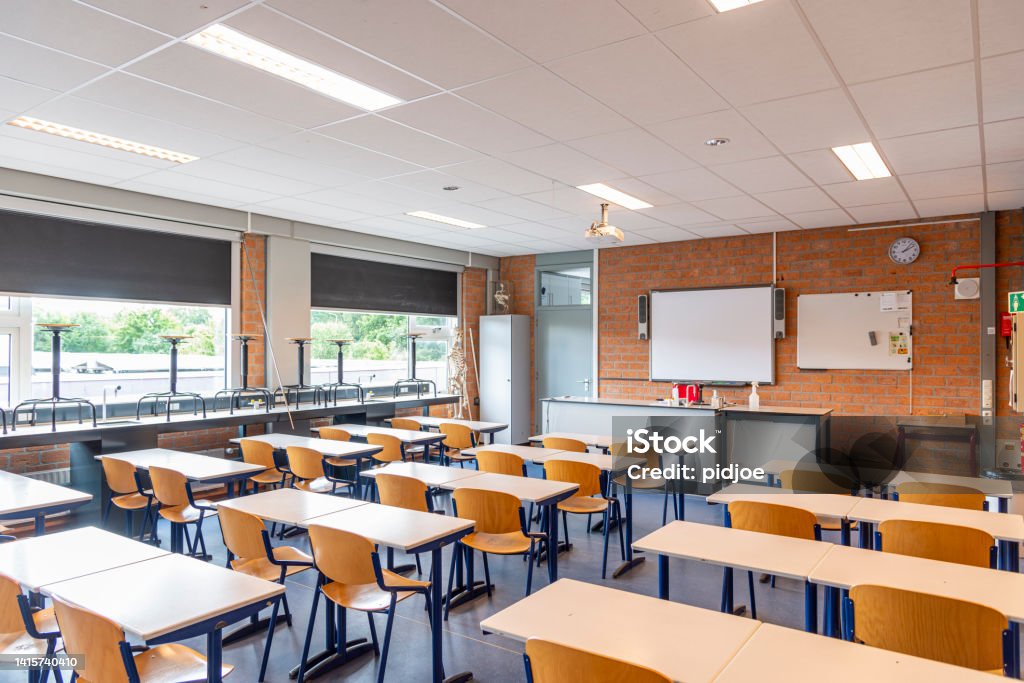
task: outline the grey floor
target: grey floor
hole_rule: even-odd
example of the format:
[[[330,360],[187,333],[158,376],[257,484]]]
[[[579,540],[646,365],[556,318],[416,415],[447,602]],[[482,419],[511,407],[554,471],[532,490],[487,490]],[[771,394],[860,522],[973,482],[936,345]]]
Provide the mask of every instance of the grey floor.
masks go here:
[[[519,557],[492,557],[489,563],[495,590],[491,598],[484,597],[453,610],[443,632],[446,674],[472,670],[476,680],[487,682],[525,681],[521,644],[500,636],[482,634],[479,621],[524,597],[526,566]],[[600,579],[602,536],[598,531],[587,535],[584,517],[570,517],[569,527],[573,549],[559,556],[559,575],[650,596],[657,593],[657,566],[652,557],[619,579]],[[430,634],[422,600],[414,596],[399,606],[385,678],[390,682],[430,680]],[[295,617],[293,627],[279,626],[274,638],[267,681],[287,682],[289,669],[299,662],[316,576],[310,570],[288,580],[287,595]],[[719,609],[722,570],[695,562],[671,561],[671,590],[672,600],[711,609]],[[774,590],[766,584],[756,584],[758,617],[768,622],[801,629],[803,624],[803,586],[780,578]],[[224,647],[224,662],[236,666],[228,681],[256,682],[264,640],[263,634]],[[662,495],[638,494],[634,498],[634,539],[662,526]],[[376,680],[379,662],[370,653],[315,680],[369,683]],[[704,523],[721,524],[721,506],[707,506],[702,498],[690,496],[686,503],[686,520]],[[215,519],[205,525],[207,544],[216,564],[223,565],[226,557]],[[352,613],[349,619],[349,638],[369,637],[366,617]],[[745,574],[736,573],[736,604],[747,603]],[[323,604],[321,600],[313,647],[323,644]],[[547,585],[546,564],[534,576],[534,590]],[[304,534],[284,540],[308,551],[308,537]],[[609,568],[619,564],[617,542],[610,546]],[[25,677],[0,670],[0,681],[22,681]],[[616,614],[607,614],[608,629],[615,629]],[[444,554],[446,582],[451,553],[447,548]],[[205,639],[187,643],[204,652]],[[378,634],[383,634],[384,616],[377,616]],[[161,536],[167,544],[168,530],[161,525]],[[396,561],[407,559],[399,552]]]

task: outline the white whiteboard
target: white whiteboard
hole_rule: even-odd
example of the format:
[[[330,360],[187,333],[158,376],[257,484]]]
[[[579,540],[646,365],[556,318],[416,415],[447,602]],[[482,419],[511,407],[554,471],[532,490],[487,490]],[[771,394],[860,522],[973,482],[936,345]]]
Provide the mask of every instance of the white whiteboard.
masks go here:
[[[906,290],[898,291],[800,295],[798,300],[797,366],[802,369],[853,369],[912,370],[912,293]],[[875,345],[871,343],[871,333],[875,334]]]
[[[772,286],[718,289],[701,289],[651,292],[651,316],[650,375],[654,381],[749,382],[771,383],[774,379],[774,348],[772,310]]]

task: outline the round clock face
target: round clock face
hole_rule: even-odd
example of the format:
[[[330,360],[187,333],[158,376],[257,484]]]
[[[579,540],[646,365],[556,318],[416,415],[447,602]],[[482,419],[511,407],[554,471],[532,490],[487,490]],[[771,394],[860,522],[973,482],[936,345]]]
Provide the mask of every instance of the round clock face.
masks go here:
[[[894,263],[906,265],[915,262],[920,255],[920,246],[918,242],[912,238],[904,237],[896,240],[889,246],[889,257]]]

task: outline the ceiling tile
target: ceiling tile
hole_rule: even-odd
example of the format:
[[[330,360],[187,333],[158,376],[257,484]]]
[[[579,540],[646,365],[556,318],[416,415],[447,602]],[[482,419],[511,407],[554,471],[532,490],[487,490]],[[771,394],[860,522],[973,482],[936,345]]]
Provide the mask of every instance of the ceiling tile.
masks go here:
[[[1024,160],[1006,163],[989,165],[986,170],[987,188],[990,193],[1002,191],[1024,189]]]
[[[918,212],[922,217],[950,215],[956,214],[981,212],[985,210],[985,196],[981,194],[913,200]]]
[[[857,83],[972,60],[971,0],[858,0],[854,2],[835,2],[831,0],[803,0],[800,4],[846,83]]]
[[[516,3],[482,2],[475,0],[439,0],[464,18],[538,62],[545,62],[632,37],[645,32],[644,27],[615,0],[588,0],[585,12],[577,4],[560,0],[537,0],[527,10]]]
[[[619,0],[621,4],[650,30],[655,31],[675,25],[712,15],[714,12],[706,0]]]
[[[705,223],[712,223],[716,220],[714,216],[686,202],[674,205],[654,207],[645,211],[645,213],[671,226],[684,226]]]
[[[758,201],[745,195],[734,197],[706,200],[694,202],[695,206],[723,220],[735,220],[747,218],[766,217],[773,216],[774,212]]]
[[[404,216],[398,217],[375,217],[361,218],[345,222],[353,229],[361,232],[376,233],[387,233],[393,236],[402,236],[408,238],[419,238],[428,234],[433,229],[424,227],[421,223]]]
[[[501,75],[529,65],[528,60],[440,6],[429,2],[408,2],[404,0],[376,0],[372,3],[361,0],[272,0],[269,5],[322,30],[372,55],[444,88],[452,88]]]
[[[1024,190],[1012,190],[1014,191],[994,192],[990,192],[987,197],[989,210],[1013,210],[1020,209],[1024,204]]]
[[[816,150],[816,151],[791,154],[787,157],[816,183],[820,185],[850,181],[854,176],[845,168],[834,153],[830,150]]]
[[[364,182],[367,178],[344,170],[338,167],[303,159],[274,150],[255,146],[246,146],[216,155],[211,158],[245,168],[258,170],[271,169],[276,173],[303,182],[331,187],[336,187]]]
[[[533,172],[562,182],[574,186],[604,181],[621,175],[615,169],[565,145],[559,144],[553,144],[527,150],[523,150],[501,155],[505,160]]]
[[[275,195],[267,192],[220,181],[216,181],[180,172],[180,168],[154,172],[139,179],[140,182],[151,187],[164,188],[214,197],[233,204],[253,203],[275,198]]]
[[[806,176],[784,157],[778,156],[715,166],[714,171],[741,189],[751,194],[806,187],[812,184]]]
[[[870,206],[853,207],[848,210],[859,223],[905,220],[919,217],[910,202],[896,202]]]
[[[777,153],[776,148],[755,128],[734,110],[725,110],[717,112],[665,122],[648,126],[650,131],[700,164],[707,166],[770,156]],[[725,138],[729,140],[728,144],[710,147],[704,143],[711,138]]]
[[[107,69],[100,65],[58,52],[54,50],[6,35],[0,34],[0,76],[7,77],[20,82],[57,90],[66,90],[77,86],[104,73]]]
[[[438,213],[448,216],[484,225],[490,227],[509,225],[515,223],[521,222],[521,219],[470,204],[458,204],[438,209]],[[415,217],[408,217],[411,221],[427,223],[432,222]],[[460,231],[460,228],[453,228]]]
[[[654,228],[640,231],[644,236],[648,237],[656,242],[668,242],[698,239],[697,235],[690,231],[675,227],[665,226],[667,227]]]
[[[697,165],[682,154],[644,130],[639,128],[632,128],[624,131],[609,133],[573,141],[569,144],[595,158],[634,176],[662,173],[682,169],[692,168]]]
[[[477,157],[477,153],[430,135],[418,131],[398,123],[373,115],[368,115],[318,128],[317,133],[414,163],[426,167],[437,167],[471,160]]]
[[[782,214],[788,215],[792,213],[804,212],[821,211],[838,208],[837,206],[826,194],[816,187],[808,187],[797,189],[785,190],[759,194],[755,197],[761,202]]]
[[[515,223],[504,226],[479,229],[475,230],[482,237],[499,243],[511,245],[529,241],[542,233],[539,232],[534,234],[517,232],[518,229],[524,227],[528,230],[534,227],[538,227],[536,223],[531,223]]]
[[[94,145],[37,134],[7,126],[0,126],[0,146],[3,150],[3,165],[42,173],[46,171],[33,171],[23,162],[36,163],[41,167],[69,170],[76,173],[76,179],[103,184],[104,180],[119,181],[139,177],[155,170],[169,167],[170,163],[153,160],[149,163],[141,157],[123,152],[118,154],[113,150],[104,150],[113,154],[92,154]],[[89,174],[95,174],[96,180],[89,180]],[[67,177],[62,173],[55,173],[61,177]]]
[[[663,205],[674,204],[678,202],[678,198],[671,194],[660,190],[639,179],[628,177],[611,179],[606,182],[609,186],[633,196],[653,205]],[[633,211],[642,213],[645,209]],[[613,207],[618,206],[612,202]]]
[[[522,219],[526,221],[543,221],[570,217],[569,213],[553,207],[520,197],[511,196],[483,201],[476,204],[480,207]]]
[[[788,214],[788,218],[798,225],[802,228],[809,229],[842,226],[850,225],[855,222],[843,209],[833,209],[832,210],[801,212]]]
[[[43,163],[34,160],[45,157],[29,152],[30,159],[24,159],[6,155],[3,166],[10,169],[88,183],[113,186],[126,178],[113,175],[107,175],[90,163],[84,163],[76,168]]]
[[[906,196],[895,178],[881,178],[828,185],[823,188],[827,193],[843,207],[886,204],[906,201]]]
[[[402,206],[410,210],[433,210],[439,207],[451,204],[451,199],[432,195],[407,187],[398,186],[388,181],[379,180],[344,186],[344,191],[353,193],[385,202]]]
[[[551,226],[532,222],[527,222],[523,223],[515,223],[500,227],[500,230],[505,231],[510,234],[514,234],[519,235],[515,242],[526,242],[555,235],[562,235],[563,231],[555,229]]]
[[[838,85],[830,69],[803,23],[789,2],[762,2],[737,11],[724,13],[664,30],[658,34],[665,43],[713,87],[735,106],[792,96],[832,88]]]
[[[487,153],[507,152],[535,147],[552,142],[548,138],[500,115],[451,94],[443,94],[388,109],[381,115],[461,145]]]
[[[642,125],[729,108],[728,104],[675,55],[653,36],[648,35],[609,45],[548,64],[548,68],[632,121]]]
[[[499,189],[514,195],[524,194],[550,189],[553,183],[550,179],[523,169],[501,160],[493,158],[483,158],[478,160],[446,167],[445,172],[456,177],[468,180]]]
[[[147,183],[139,180],[130,180],[117,184],[118,188],[146,194],[165,197],[214,206],[229,208],[236,208],[246,203],[222,196],[217,196],[197,191]]]
[[[984,128],[985,133],[986,161],[990,163],[999,163],[1009,161],[1024,160],[1024,117],[1007,121],[986,124]]]
[[[169,39],[165,36],[82,4],[68,0],[8,0],[4,7],[2,28],[5,33],[80,57],[111,66],[122,64],[160,46]]]
[[[631,123],[593,98],[544,69],[538,67],[524,70],[459,90],[461,96],[508,117],[532,129],[557,140],[570,140],[629,128]]]
[[[787,219],[783,218],[772,218],[770,219],[764,219],[746,220],[737,222],[737,226],[749,233],[754,234],[758,234],[770,232],[781,232],[794,230],[798,230],[799,226]]]
[[[366,214],[336,206],[329,205],[292,197],[282,197],[260,202],[247,207],[255,213],[267,213],[273,211],[273,215],[277,215],[281,217],[289,217],[306,222],[328,221],[334,223],[363,218]]]
[[[336,166],[349,172],[367,177],[378,179],[423,170],[419,166],[391,157],[367,150],[315,133],[306,132],[287,136],[263,143],[265,147],[310,161]]]
[[[472,182],[463,181],[445,173],[434,171],[422,171],[415,173],[407,174],[391,178],[387,181],[392,184],[414,189],[445,201],[450,204],[463,203],[474,203],[505,196],[507,193],[495,188]],[[443,188],[452,186],[460,188],[454,191],[448,191]]]
[[[206,159],[200,160],[179,166],[175,171],[188,175],[231,184],[265,192],[270,195],[288,195],[305,193],[324,187],[323,185],[299,181],[279,174],[253,169],[248,169],[218,161]]]
[[[750,234],[735,225],[719,225],[717,226],[695,226],[687,228],[691,232],[703,238],[712,238]]]
[[[909,196],[920,209],[919,200],[974,194],[980,195],[984,190],[981,167],[967,167],[963,168],[915,174],[900,175],[900,179]]]
[[[978,122],[975,75],[973,64],[961,64],[852,86],[851,91],[872,129],[879,138],[888,138],[971,125]]]
[[[741,195],[742,191],[704,168],[696,168],[687,170],[640,177],[640,180],[669,193],[684,201],[688,202]]]
[[[563,185],[556,185],[549,190],[523,195],[523,197],[570,213],[579,216],[589,216],[598,217],[602,200],[594,196],[573,187],[567,187]]]
[[[83,0],[84,3],[173,36],[181,36],[216,21],[225,15],[247,4],[248,0],[202,0],[202,2],[178,2],[170,3],[165,0]]]
[[[403,213],[409,209],[400,204],[339,189],[325,189],[308,193],[295,197],[295,199],[313,202],[359,214],[374,216],[383,216]]]
[[[59,95],[56,91],[14,80],[10,78],[0,77],[0,108],[14,112],[21,112],[29,109]]]
[[[1024,116],[1024,86],[1021,76],[1024,71],[1024,51],[982,60],[982,98],[985,121],[990,122]],[[1024,37],[1021,37],[1020,47],[1024,47]],[[1024,31],[1024,20],[1018,28]]]
[[[764,135],[784,152],[789,153],[828,148],[867,141],[870,137],[844,91],[837,89],[825,91],[753,105],[743,109],[743,113]],[[814,125],[807,125],[812,120]]]
[[[881,148],[893,172],[903,174],[981,165],[980,131],[977,126],[890,139],[881,141]]]
[[[981,46],[981,55],[985,57],[1021,49],[1021,27],[1024,23],[1024,4],[1015,0],[978,0],[979,11]]]

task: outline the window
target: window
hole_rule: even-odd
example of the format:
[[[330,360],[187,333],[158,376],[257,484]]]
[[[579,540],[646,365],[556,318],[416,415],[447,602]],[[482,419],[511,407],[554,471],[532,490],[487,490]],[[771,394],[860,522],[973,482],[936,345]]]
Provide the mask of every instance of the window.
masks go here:
[[[167,391],[169,387],[169,345],[159,335],[184,334],[193,336],[180,346],[178,390],[206,394],[222,389],[227,381],[226,332],[229,328],[229,308],[130,303],[83,299],[31,298],[30,302],[33,327],[31,398],[48,398],[51,394],[51,333],[36,326],[41,323],[74,323],[79,326],[62,334],[61,393],[65,396],[90,398],[101,397],[106,388],[109,401],[114,396],[134,398],[146,393]]]
[[[447,359],[450,334],[457,318],[445,316],[420,316],[328,310],[313,310],[311,317],[311,335],[314,339],[311,378],[313,384],[337,382],[337,345],[325,340],[339,338],[352,339],[353,343],[345,347],[344,381],[370,387],[391,388],[397,381],[409,378],[409,332],[424,333],[417,341],[417,379],[428,379],[435,382],[439,391],[447,390]]]
[[[11,370],[13,357],[12,348],[12,341],[13,337],[12,333],[0,329],[0,407],[6,407],[10,405],[12,396],[11,387],[11,383],[12,375]]]
[[[591,266],[557,266],[550,270],[540,271],[539,306],[585,306],[591,304]]]

